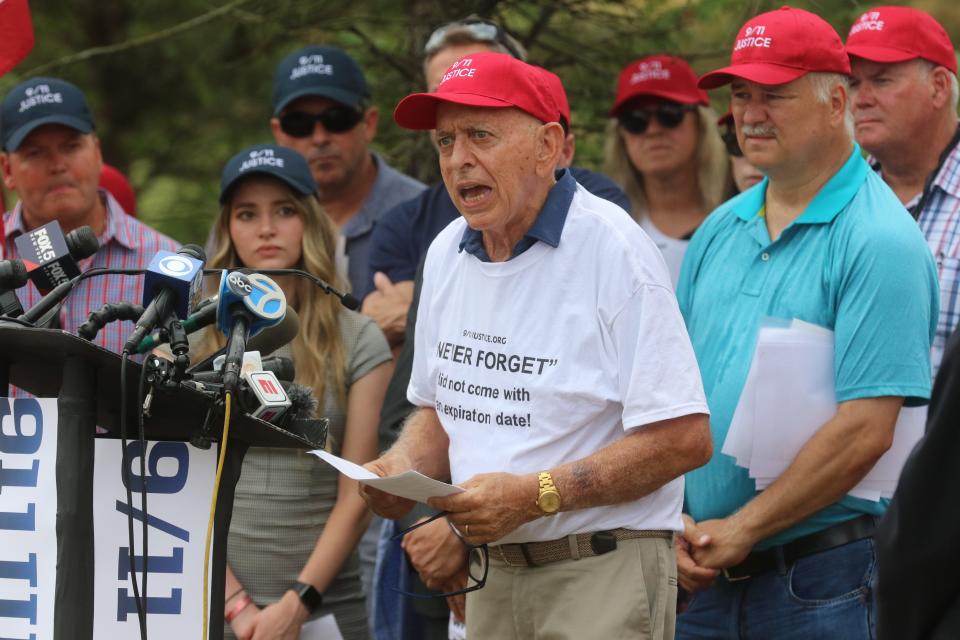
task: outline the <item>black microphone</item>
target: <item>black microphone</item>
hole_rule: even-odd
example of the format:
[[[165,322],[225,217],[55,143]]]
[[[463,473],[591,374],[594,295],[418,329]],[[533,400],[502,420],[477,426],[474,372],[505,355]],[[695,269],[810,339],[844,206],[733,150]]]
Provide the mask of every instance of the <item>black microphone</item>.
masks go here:
[[[299,332],[299,319],[295,310],[288,306],[284,318],[275,326],[266,328],[258,334],[249,338],[246,345],[246,351],[258,351],[263,354],[270,354],[285,345],[293,341]],[[217,351],[201,361],[196,363],[188,370],[192,373],[213,370],[213,361],[219,356],[225,354],[225,348]]]
[[[80,227],[64,235],[58,222],[53,221],[21,235],[15,239],[15,244],[30,278],[41,293],[45,295],[59,285],[69,281],[81,273],[77,262],[93,255],[99,248],[99,242],[95,233],[89,226]]]
[[[13,259],[15,260],[8,260],[0,261],[0,289],[7,290],[17,289],[25,285],[29,279],[29,273],[25,265],[22,260]]]
[[[125,344],[123,350],[128,353],[134,353],[141,340],[159,324],[165,321],[172,312],[181,318],[186,318],[197,304],[200,291],[205,255],[203,249],[196,245],[185,245],[175,253],[161,251],[156,254],[148,267],[144,280],[144,292],[143,303],[145,310]]]
[[[217,296],[213,296],[200,302],[192,314],[189,315],[182,323],[182,327],[188,334],[192,333],[212,324],[216,321],[217,313]],[[147,335],[137,346],[136,353],[146,353],[152,350],[166,341],[162,336]]]
[[[18,317],[24,313],[19,299],[13,290],[24,286],[29,279],[28,271],[21,260],[8,260],[0,262],[0,316]]]

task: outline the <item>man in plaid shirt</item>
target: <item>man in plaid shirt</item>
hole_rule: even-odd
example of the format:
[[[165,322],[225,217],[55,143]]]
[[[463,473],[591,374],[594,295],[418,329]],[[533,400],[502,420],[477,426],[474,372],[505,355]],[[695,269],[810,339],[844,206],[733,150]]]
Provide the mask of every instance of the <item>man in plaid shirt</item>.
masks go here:
[[[64,233],[85,225],[90,226],[98,236],[100,247],[96,254],[80,262],[82,272],[94,268],[145,269],[158,250],[176,251],[176,242],[126,214],[113,197],[98,187],[102,164],[99,140],[94,132],[94,122],[82,92],[74,85],[59,79],[36,77],[17,85],[5,97],[0,108],[0,166],[5,187],[17,192],[19,203],[3,215],[2,254],[5,259],[20,258],[14,242],[17,236],[54,220],[59,222]],[[107,303],[142,301],[143,276],[108,275],[88,279],[79,284],[66,299],[59,316],[60,327],[74,333],[90,314]],[[94,343],[119,353],[133,328],[133,322],[113,322],[100,331]],[[35,305],[42,296],[32,282],[17,292],[25,310]]]
[[[846,44],[851,60],[853,82],[851,103],[857,140],[873,157],[874,167],[917,220],[936,260],[940,287],[940,314],[931,356],[934,375],[938,370],[947,340],[960,319],[960,157],[957,109],[958,97],[957,58],[948,34],[934,18],[917,9],[889,6],[866,11],[852,26]]]

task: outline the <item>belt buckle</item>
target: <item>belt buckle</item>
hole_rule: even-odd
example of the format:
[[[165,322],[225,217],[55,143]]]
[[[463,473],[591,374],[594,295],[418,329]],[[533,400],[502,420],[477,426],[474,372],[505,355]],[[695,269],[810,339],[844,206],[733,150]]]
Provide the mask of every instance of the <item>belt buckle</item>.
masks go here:
[[[753,575],[732,576],[729,572],[727,568],[723,568],[721,572],[725,579],[729,582],[737,582],[746,580],[750,579]]]

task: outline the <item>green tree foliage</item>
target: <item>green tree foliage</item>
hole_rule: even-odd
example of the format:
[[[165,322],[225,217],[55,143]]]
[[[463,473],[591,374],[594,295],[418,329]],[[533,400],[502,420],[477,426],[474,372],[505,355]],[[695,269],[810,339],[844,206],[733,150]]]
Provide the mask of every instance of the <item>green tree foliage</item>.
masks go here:
[[[96,116],[105,159],[127,173],[138,193],[142,219],[181,241],[202,241],[216,212],[219,175],[224,162],[242,146],[270,140],[271,89],[274,66],[282,56],[307,43],[335,43],[350,52],[365,70],[381,115],[375,147],[396,166],[428,182],[437,179],[436,158],[425,134],[400,130],[390,118],[399,98],[423,86],[421,59],[423,43],[437,25],[472,14],[495,18],[529,48],[531,61],[554,70],[564,80],[572,105],[578,164],[596,169],[602,165],[604,131],[618,71],[629,62],[644,55],[664,52],[686,57],[700,73],[725,64],[737,29],[749,17],[783,4],[769,0],[551,0],[391,0],[85,0],[63,3],[33,1],[32,6],[36,39],[35,50],[18,68],[0,80],[0,92],[27,77],[40,74],[61,77],[77,83],[86,92]],[[873,5],[852,0],[820,0],[793,3],[822,15],[844,35],[855,16]],[[951,1],[909,2],[938,16],[957,41],[960,12]],[[714,97],[718,111],[726,107],[727,95],[721,89]]]

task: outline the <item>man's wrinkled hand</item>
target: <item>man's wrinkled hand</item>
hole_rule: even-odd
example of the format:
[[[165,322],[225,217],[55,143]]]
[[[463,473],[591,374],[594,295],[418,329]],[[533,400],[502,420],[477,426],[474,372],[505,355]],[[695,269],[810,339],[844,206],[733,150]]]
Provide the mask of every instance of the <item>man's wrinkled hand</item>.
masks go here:
[[[360,496],[364,499],[370,509],[379,516],[390,519],[395,519],[405,516],[416,505],[415,501],[399,497],[368,486],[362,483],[358,483]],[[386,455],[363,465],[363,467],[381,477],[398,474],[410,469],[410,464],[394,456]]]
[[[466,566],[467,550],[461,540],[454,534],[446,520],[441,518],[418,528],[405,535],[402,542],[402,547],[408,555],[414,568],[426,586],[433,590],[441,590],[442,585],[451,579]]]
[[[443,497],[431,498],[428,502],[433,508],[449,511],[448,518],[468,544],[476,546],[498,540],[527,522],[534,520],[542,515],[536,504],[539,486],[536,475],[519,476],[507,473],[489,473],[474,476],[461,485],[465,492]]]
[[[697,526],[700,534],[709,537],[709,544],[699,547],[692,548],[692,556],[698,566],[720,570],[735,566],[744,560],[751,550],[756,541],[752,540],[739,525],[734,516],[730,518],[701,521]]]
[[[703,567],[698,565],[691,554],[691,550],[705,548],[710,542],[710,537],[701,530],[690,516],[683,514],[684,528],[683,534],[677,537],[676,546],[678,581],[681,587],[689,593],[693,593],[708,588],[719,574],[719,570]]]

